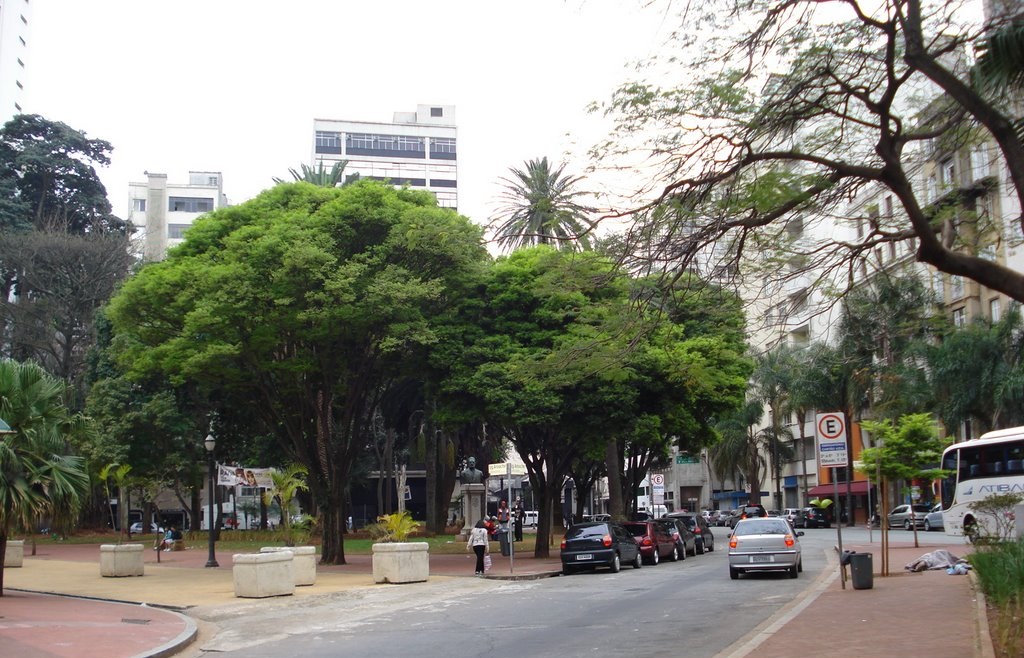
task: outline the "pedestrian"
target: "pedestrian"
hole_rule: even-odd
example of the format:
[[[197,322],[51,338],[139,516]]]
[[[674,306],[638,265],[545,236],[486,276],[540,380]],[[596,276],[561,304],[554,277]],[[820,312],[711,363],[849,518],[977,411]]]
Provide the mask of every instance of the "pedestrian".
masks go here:
[[[489,535],[487,527],[483,519],[480,519],[470,532],[467,543],[467,550],[472,549],[476,555],[476,559],[475,576],[483,576],[485,572],[484,561],[484,556],[489,553]]]
[[[523,541],[523,527],[525,516],[525,510],[521,498],[517,497],[512,511],[514,524],[514,539],[517,543]]]
[[[507,500],[501,500],[497,512],[497,518],[502,530],[507,530],[511,515]]]
[[[162,538],[154,548],[157,551],[163,550],[168,552],[170,545],[173,540],[173,527],[168,526]]]

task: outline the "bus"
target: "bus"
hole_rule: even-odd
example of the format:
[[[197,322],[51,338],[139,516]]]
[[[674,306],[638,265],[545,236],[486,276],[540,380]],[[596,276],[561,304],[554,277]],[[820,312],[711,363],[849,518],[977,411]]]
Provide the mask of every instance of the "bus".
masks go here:
[[[947,535],[961,536],[965,534],[974,535],[970,530],[974,524],[982,524],[985,534],[994,535],[1000,532],[994,526],[994,520],[978,516],[969,508],[970,504],[994,494],[1024,494],[1024,427],[1016,427],[986,433],[977,439],[952,444],[945,449],[940,466],[951,474],[941,482],[941,492],[944,528]]]

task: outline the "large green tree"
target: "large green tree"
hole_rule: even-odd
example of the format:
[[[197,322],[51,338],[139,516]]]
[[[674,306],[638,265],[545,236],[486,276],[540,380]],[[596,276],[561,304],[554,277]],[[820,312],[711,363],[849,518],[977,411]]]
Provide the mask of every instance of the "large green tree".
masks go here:
[[[564,174],[565,164],[553,167],[546,157],[527,161],[523,168],[511,167],[511,176],[503,179],[502,206],[491,222],[497,244],[506,249],[543,244],[570,250],[591,248],[593,223],[590,216],[595,210],[580,202],[588,193],[579,188],[582,177]]]
[[[385,382],[401,374],[411,355],[428,348],[437,339],[430,322],[460,293],[460,277],[486,259],[479,229],[451,211],[438,208],[432,195],[365,181],[334,190],[303,183],[281,184],[242,205],[216,211],[195,223],[187,238],[165,261],[145,266],[111,303],[109,315],[124,346],[123,359],[136,374],[165,373],[175,382],[191,382],[204,389],[214,405],[241,405],[277,437],[291,459],[309,468],[309,489],[320,511],[324,563],[345,563],[343,534],[350,470],[368,442],[379,393]]]
[[[921,161],[937,152],[961,155],[974,145],[987,145],[990,162],[1003,162],[1008,175],[1000,179],[1013,197],[1024,198],[1024,131],[1019,131],[1020,97],[970,85],[966,62],[968,54],[992,33],[1021,17],[1006,11],[979,27],[976,4],[958,0],[896,0],[880,3],[851,0],[716,0],[670,4],[680,10],[680,28],[665,52],[639,72],[650,76],[624,84],[605,108],[620,121],[603,151],[606,156],[627,155],[632,163],[644,150],[655,173],[650,187],[662,190],[653,204],[664,212],[638,212],[627,243],[643,243],[642,253],[686,264],[698,264],[711,252],[728,266],[738,266],[745,254],[773,264],[797,264],[793,272],[831,271],[830,284],[847,285],[852,264],[871,257],[877,249],[902,249],[943,272],[966,277],[1024,302],[1024,273],[980,252],[979,245],[1024,228],[1024,217],[1009,210],[1005,216],[1008,226],[974,208],[974,195],[963,176],[940,205],[928,197]],[[830,227],[847,220],[849,201],[862,193],[891,196],[894,211],[864,212],[861,234],[850,240]],[[821,230],[794,241],[792,227],[821,225]]]
[[[48,517],[55,527],[69,529],[88,487],[88,477],[81,457],[67,455],[72,436],[89,431],[84,419],[70,412],[63,402],[65,385],[34,363],[21,363],[5,359],[0,361],[0,416],[13,430],[12,434],[0,435],[0,596],[3,596],[3,560],[9,535],[15,531],[32,531],[38,521]]]

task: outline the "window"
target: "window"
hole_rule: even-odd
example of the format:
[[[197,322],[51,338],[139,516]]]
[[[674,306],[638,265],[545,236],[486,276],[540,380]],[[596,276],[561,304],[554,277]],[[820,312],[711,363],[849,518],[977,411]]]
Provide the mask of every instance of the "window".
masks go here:
[[[964,293],[964,282],[962,277],[957,275],[950,276],[951,290],[951,299],[955,300],[963,297]]]
[[[168,239],[183,239],[185,232],[192,225],[188,224],[168,224]]]
[[[425,151],[425,138],[421,137],[398,135],[387,135],[356,133],[350,133],[345,135],[346,141],[346,154],[367,155],[411,157],[424,157]]]
[[[217,186],[218,184],[218,177],[214,176],[210,176],[207,180],[207,184],[210,186]]]
[[[955,327],[960,328],[964,328],[966,325],[966,313],[964,308],[962,307],[953,310],[953,323]]]
[[[341,133],[337,132],[321,131],[316,131],[315,136],[315,153],[322,153],[341,154]]]
[[[937,178],[933,175],[929,175],[926,181],[926,202],[930,203],[934,202],[937,196]]]
[[[979,180],[989,175],[989,165],[984,146],[978,145],[973,148],[970,155],[971,161],[972,175],[974,180]]]
[[[213,199],[198,197],[169,197],[169,201],[168,210],[175,212],[207,212],[212,211],[214,206]]]
[[[943,187],[951,187],[955,185],[955,169],[953,159],[947,159],[942,162],[940,166],[940,176]]]
[[[430,117],[443,117],[443,108],[439,107],[430,107]]]
[[[430,143],[430,147],[431,157],[441,157],[441,154],[449,154],[453,156],[456,154],[456,140],[453,138],[431,138]]]
[[[1001,317],[1001,311],[1000,300],[997,298],[991,299],[989,305],[990,317],[991,322],[996,323],[1000,321]]]
[[[147,200],[144,198],[134,198],[133,201],[133,211],[144,212],[146,211],[146,204]]]

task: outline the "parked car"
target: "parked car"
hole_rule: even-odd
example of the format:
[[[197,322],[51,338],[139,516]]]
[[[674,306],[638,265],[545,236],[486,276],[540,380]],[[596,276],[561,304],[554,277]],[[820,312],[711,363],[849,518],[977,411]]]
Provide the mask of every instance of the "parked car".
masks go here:
[[[941,504],[936,504],[928,514],[926,515],[923,527],[925,531],[940,530],[944,530],[944,524]]]
[[[672,518],[682,522],[695,539],[693,549],[693,554],[698,555],[702,554],[706,551],[714,551],[714,536],[707,522],[702,515],[680,512],[667,514],[667,518]]]
[[[131,524],[129,531],[130,534],[141,534],[143,531],[143,525],[141,521]],[[149,532],[156,533],[161,531],[156,523],[151,523]]]
[[[663,524],[648,520],[627,522],[622,525],[633,537],[640,549],[643,561],[656,566],[664,557],[674,561],[679,559],[679,552],[675,542]]]
[[[804,533],[793,529],[785,519],[775,517],[767,518],[750,518],[741,520],[737,523],[730,536],[728,557],[730,578],[734,580],[741,574],[751,571],[786,570],[791,578],[796,578],[802,570],[802,555],[799,539]]]
[[[771,510],[767,510],[767,515],[770,517],[780,517],[782,513],[778,510],[773,510],[775,509]]]
[[[539,512],[535,510],[528,510],[524,512],[524,517],[523,522],[524,526],[534,527],[538,526]]]
[[[722,526],[726,525],[727,519],[731,514],[730,510],[713,510],[707,519],[710,526]]]
[[[669,515],[655,521],[665,526],[666,531],[673,539],[679,552],[679,559],[685,560],[686,555],[691,554],[696,554],[696,539],[693,533],[681,519],[673,518]]]
[[[808,507],[803,509],[795,527],[808,528],[829,528],[831,524],[831,515],[827,509],[815,507]]]
[[[796,527],[798,517],[801,515],[801,510],[798,508],[787,508],[783,510],[782,515],[785,518],[795,527]]]
[[[748,504],[738,508],[729,519],[728,524],[730,528],[734,528],[739,520],[760,517],[767,518],[768,514],[764,507],[759,504]]]
[[[569,575],[581,569],[593,569],[600,566],[606,566],[614,573],[618,572],[623,564],[632,564],[634,568],[640,568],[642,564],[640,549],[632,534],[620,524],[608,521],[576,524],[568,530],[562,540],[560,553],[563,575]]]
[[[926,517],[931,510],[929,506],[922,504],[917,504],[909,505],[906,504],[895,507],[889,514],[887,518],[888,528],[901,527],[907,530],[911,530],[914,526],[923,527]]]

